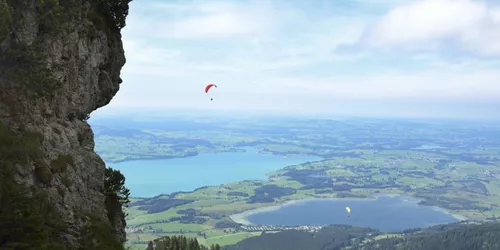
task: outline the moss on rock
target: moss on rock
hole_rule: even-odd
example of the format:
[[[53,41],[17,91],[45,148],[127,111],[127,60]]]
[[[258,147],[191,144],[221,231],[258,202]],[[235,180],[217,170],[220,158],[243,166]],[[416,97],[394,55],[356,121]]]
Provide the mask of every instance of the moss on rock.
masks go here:
[[[96,9],[100,11],[106,18],[107,23],[111,25],[108,26],[116,30],[121,30],[126,25],[125,21],[128,14],[129,8],[129,3],[133,0],[93,0],[93,2],[96,6]]]
[[[37,0],[37,10],[40,14],[40,21],[39,28],[42,33],[53,33],[68,32],[71,27],[72,22],[80,14],[79,10],[81,9],[81,1],[71,0],[60,1],[56,0]]]
[[[53,175],[53,174],[46,163],[45,163],[41,160],[36,160],[35,163],[35,173],[38,180],[44,184],[48,184],[52,181]]]
[[[74,167],[75,165],[73,157],[70,155],[59,155],[57,159],[53,160],[51,163],[51,168],[54,173],[61,173],[65,171],[66,171],[67,167],[70,166]]]
[[[22,127],[18,133],[13,131],[6,126],[0,122],[0,163],[12,167],[16,164],[27,164],[30,160],[35,159],[39,159],[41,156],[41,152],[40,148],[44,140],[44,136],[40,133],[31,131],[27,131]]]
[[[46,193],[30,189],[24,184],[18,183],[14,177],[16,174],[19,166],[27,165],[31,162],[40,163],[40,158],[42,155],[40,148],[44,138],[41,134],[24,130],[22,131],[13,131],[0,122],[0,170],[0,213],[0,249],[68,249],[60,241],[58,237],[67,227],[66,222],[62,221],[56,210],[50,203]]]
[[[61,181],[66,188],[70,188],[72,185],[71,180],[65,175],[66,176],[62,176]]]
[[[118,250],[125,249],[123,244],[117,236],[113,232],[113,228],[111,224],[108,220],[97,214],[87,214],[86,216],[90,219],[85,229],[85,236],[80,239],[80,243],[81,245],[80,249],[84,250],[91,249],[109,249]]]
[[[12,20],[11,9],[10,7],[5,0],[0,0],[0,41],[4,39],[10,32],[10,25]]]
[[[45,97],[50,98],[54,97],[56,90],[62,87],[62,83],[54,77],[52,71],[48,66],[46,62],[46,55],[40,47],[36,45],[15,44],[12,48],[2,55],[0,57],[0,65],[7,67],[4,76],[7,80],[19,83],[28,91],[27,95],[31,95],[37,98]]]

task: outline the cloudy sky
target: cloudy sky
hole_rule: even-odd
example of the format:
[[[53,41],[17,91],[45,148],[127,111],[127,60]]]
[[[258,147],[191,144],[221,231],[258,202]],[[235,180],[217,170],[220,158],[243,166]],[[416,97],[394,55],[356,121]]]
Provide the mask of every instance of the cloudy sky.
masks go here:
[[[500,5],[494,1],[464,0],[200,0],[135,0],[131,4],[130,14],[123,32],[124,45],[127,61],[122,71],[123,82],[119,92],[106,109],[121,108],[192,109],[212,111],[229,109],[243,112],[363,115],[450,116],[480,117],[489,116],[500,117]],[[215,82],[218,86],[208,97],[204,92],[204,85]]]

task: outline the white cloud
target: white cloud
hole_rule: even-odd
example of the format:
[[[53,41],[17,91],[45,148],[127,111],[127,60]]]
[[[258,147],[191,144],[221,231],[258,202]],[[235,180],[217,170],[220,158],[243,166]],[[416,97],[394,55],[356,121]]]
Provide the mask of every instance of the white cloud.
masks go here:
[[[215,1],[210,3],[193,1],[178,3],[168,3],[152,2],[138,6],[140,11],[134,13],[132,8],[124,34],[126,51],[129,64],[140,63],[144,67],[148,64],[148,69],[141,69],[141,66],[125,67],[135,72],[153,72],[152,64],[163,63],[166,69],[154,74],[169,76],[182,74],[176,69],[187,68],[190,75],[195,70],[222,72],[277,70],[301,67],[317,63],[358,59],[362,55],[338,55],[333,52],[336,46],[357,41],[364,28],[364,23],[353,18],[344,16],[323,18],[312,20],[301,10],[282,2],[261,0],[251,0],[247,2],[225,2]],[[160,18],[156,12],[165,12],[165,18]],[[184,40],[191,45],[180,45]],[[148,14],[152,9],[156,10],[152,14]],[[170,48],[173,42],[176,49]]]
[[[500,100],[500,73],[496,73],[500,60],[487,60],[469,55],[451,59],[441,55],[450,45],[444,42],[455,39],[462,49],[485,55],[496,55],[496,43],[483,38],[495,33],[500,15],[493,9],[472,0],[435,0],[431,1],[383,0],[389,6],[407,4],[393,10],[373,23],[372,29],[363,34],[375,14],[385,7],[368,0],[357,0],[368,5],[343,14],[339,9],[346,6],[334,5],[337,15],[307,6],[297,7],[298,2],[250,0],[250,2],[236,1],[231,2],[179,1],[175,3],[145,2],[132,6],[124,36],[124,42],[127,61],[123,71],[124,84],[109,106],[136,107],[232,109],[286,110],[293,112],[300,110],[305,112],[337,109],[344,112],[349,105],[364,109],[391,101],[397,105],[411,102],[419,104],[439,103],[495,101]],[[409,55],[399,53],[371,54],[367,51],[340,54],[334,49],[343,44],[359,43],[379,48],[400,48],[420,51]],[[213,94],[216,101],[210,102],[203,90],[206,83],[215,83],[220,86]]]
[[[410,74],[393,74],[362,77],[332,78],[328,80],[316,81],[314,85],[310,84],[306,86],[302,84],[303,92],[311,92],[327,94],[335,98],[345,99],[391,101],[408,101],[415,100],[423,102],[432,101],[471,101],[475,102],[500,100],[500,85],[496,79],[500,79],[500,72],[496,71],[480,71],[472,73],[440,72],[432,71],[434,72],[422,72]]]
[[[272,6],[262,1],[255,1],[259,4],[252,5],[253,1],[248,4],[223,3],[223,2],[207,4],[202,3],[194,6],[190,11],[191,15],[164,22],[161,26],[162,31],[166,37],[181,38],[193,38],[197,39],[202,38],[222,38],[248,36],[256,36],[267,32],[271,29],[273,24],[272,15],[268,14]]]
[[[127,19],[127,25],[122,33],[128,37],[132,37],[136,39],[150,38],[161,39],[190,39],[195,40],[211,38],[245,38],[265,35],[273,30],[275,21],[273,15],[275,7],[267,1],[252,0],[247,3],[243,3],[223,1],[211,1],[208,3],[205,1],[183,1],[175,3],[170,3],[160,2],[152,0],[151,2],[131,2],[130,13]]]
[[[226,37],[246,35],[255,35],[265,31],[266,26],[265,22],[257,21],[248,16],[243,16],[233,13],[216,13],[205,17],[193,18],[175,23],[171,25],[165,25],[165,29],[168,30],[167,34],[177,38],[196,38],[213,37],[217,38]]]
[[[500,56],[500,14],[500,9],[485,2],[473,0],[423,0],[406,5],[394,8],[377,22],[365,35],[363,42],[367,45],[378,48],[401,48],[412,51],[437,51],[456,46],[463,50],[486,56]]]

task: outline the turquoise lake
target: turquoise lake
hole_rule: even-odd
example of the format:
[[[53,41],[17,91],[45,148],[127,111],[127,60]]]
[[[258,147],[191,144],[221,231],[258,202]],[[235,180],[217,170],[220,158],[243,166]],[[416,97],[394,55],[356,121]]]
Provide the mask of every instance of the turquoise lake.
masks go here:
[[[162,194],[166,194],[178,191],[190,191],[203,186],[213,186],[233,182],[248,180],[267,180],[266,174],[275,171],[279,170],[287,166],[300,164],[305,162],[322,160],[320,157],[308,156],[286,157],[259,153],[256,149],[250,148],[245,148],[247,152],[231,152],[208,154],[201,154],[193,157],[169,159],[129,161],[107,165],[112,167],[121,171],[126,178],[126,185],[131,191],[131,197],[150,197]]]
[[[290,226],[301,225],[349,224],[354,226],[369,227],[387,232],[393,232],[413,228],[423,228],[435,225],[449,223],[459,221],[455,218],[443,210],[434,207],[418,205],[418,200],[412,198],[401,196],[380,196],[373,200],[365,199],[314,200],[289,204],[274,211],[255,213],[246,217],[246,219],[253,224],[282,225]],[[351,207],[351,213],[348,215],[345,207]]]

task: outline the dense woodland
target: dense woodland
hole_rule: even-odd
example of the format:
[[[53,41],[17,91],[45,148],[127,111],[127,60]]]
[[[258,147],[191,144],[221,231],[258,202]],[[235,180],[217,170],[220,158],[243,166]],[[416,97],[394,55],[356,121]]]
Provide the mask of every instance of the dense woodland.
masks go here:
[[[376,236],[381,234],[379,231],[342,225],[327,228],[315,233],[291,230],[272,234],[263,234],[260,236],[246,239],[234,245],[228,247],[229,250],[333,250],[342,249],[367,250],[371,249],[386,250],[440,250],[444,249],[463,250],[496,250],[500,249],[500,222],[477,225],[470,225],[452,224],[441,226],[437,226],[422,230],[418,229],[409,231],[401,237],[388,237],[375,240],[371,240]]]
[[[336,225],[336,226],[324,228],[318,232],[315,233],[302,231],[290,230],[277,233],[264,233],[260,236],[246,239],[234,245],[228,247],[229,250],[298,250],[341,249],[354,243],[362,241],[369,234],[376,235],[380,232],[371,229],[355,227],[348,225]]]
[[[265,203],[272,202],[276,201],[274,199],[279,197],[291,195],[296,193],[296,190],[293,188],[285,188],[274,185],[265,185],[254,190],[255,194],[248,199],[247,203],[251,204],[252,203]]]
[[[204,250],[223,250],[226,248],[221,248],[218,244],[212,245],[208,248],[204,246],[199,244],[196,238],[188,238],[184,236],[167,236],[160,238],[153,241],[149,242],[148,246],[146,250]]]
[[[466,250],[473,250],[477,249],[486,250],[495,250],[500,249],[500,223],[489,223],[491,224],[479,225],[468,225],[447,231],[434,234],[415,235],[411,234],[405,238],[395,239],[382,239],[371,243],[364,247],[356,248],[359,249],[372,249],[374,248],[388,250],[410,249],[433,250],[443,249]]]

